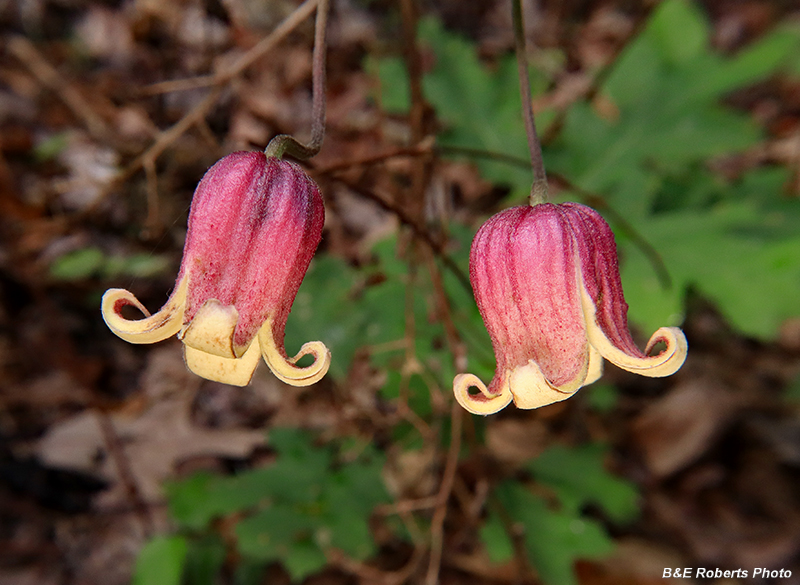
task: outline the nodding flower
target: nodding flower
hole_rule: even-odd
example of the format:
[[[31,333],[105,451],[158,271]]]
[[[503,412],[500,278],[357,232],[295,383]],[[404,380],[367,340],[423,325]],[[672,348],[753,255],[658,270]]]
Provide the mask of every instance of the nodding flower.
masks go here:
[[[627,324],[628,305],[624,300],[613,233],[608,225],[594,209],[576,203],[542,204],[511,208],[493,216],[478,231],[472,245],[470,257],[470,278],[477,304],[491,338],[496,358],[496,372],[488,387],[473,374],[458,374],[454,380],[454,393],[459,403],[470,412],[483,415],[498,412],[513,400],[518,408],[532,409],[567,399],[583,386],[594,382],[601,376],[604,358],[626,370],[649,377],[663,377],[675,373],[684,363],[688,348],[685,336],[679,328],[662,327],[652,335],[643,353],[634,343]],[[666,348],[654,356],[648,355],[660,341]]]
[[[296,356],[288,358],[284,346],[285,325],[295,297],[320,240],[324,221],[324,206],[318,187],[297,164],[267,156],[261,152],[235,152],[223,158],[208,170],[198,185],[192,201],[182,262],[174,290],[162,309],[152,316],[128,290],[110,288],[102,298],[102,314],[108,326],[116,335],[131,343],[155,343],[176,334],[183,343],[185,361],[190,370],[204,378],[240,386],[249,384],[261,355],[276,376],[288,384],[303,386],[315,383],[325,375],[330,365],[330,353],[323,343],[316,341],[304,344]],[[136,307],[146,316],[138,320],[128,320],[120,313],[127,304]],[[315,363],[306,367],[295,366],[300,357],[314,355]]]

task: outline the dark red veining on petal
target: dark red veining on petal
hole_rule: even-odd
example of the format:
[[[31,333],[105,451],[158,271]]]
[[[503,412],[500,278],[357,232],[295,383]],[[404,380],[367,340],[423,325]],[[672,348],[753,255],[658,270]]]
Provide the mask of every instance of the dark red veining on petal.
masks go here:
[[[473,243],[470,262],[470,275],[477,303],[492,340],[497,362],[497,371],[489,387],[490,392],[497,393],[505,370],[523,365],[533,358],[547,379],[554,385],[562,385],[575,379],[588,360],[588,347],[577,282],[576,243],[571,226],[560,207],[552,204],[542,204],[534,207],[526,206],[509,209],[492,217],[481,227]]]
[[[324,206],[318,188],[297,164],[265,156],[263,152],[235,152],[222,159],[209,169],[198,186],[193,199],[181,272],[189,275],[186,309],[183,322],[189,323],[207,300],[214,299],[237,308],[239,317],[233,339],[235,347],[247,347],[269,315],[273,316],[273,334],[281,347],[287,318],[298,289],[320,240],[324,219]]]
[[[596,317],[598,325],[614,346],[632,356],[641,358],[645,356],[635,343],[630,333],[627,317],[628,306],[624,298],[619,269],[617,251],[613,233],[611,229],[602,217],[593,209],[577,203],[567,203],[560,206],[563,210],[574,231],[579,253],[584,283],[596,307]]]

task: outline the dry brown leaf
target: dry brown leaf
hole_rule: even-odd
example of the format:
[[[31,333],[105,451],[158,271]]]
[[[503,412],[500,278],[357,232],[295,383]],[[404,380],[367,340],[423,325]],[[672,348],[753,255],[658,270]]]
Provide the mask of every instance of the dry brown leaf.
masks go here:
[[[142,383],[151,402],[141,411],[115,413],[109,416],[129,464],[131,472],[143,497],[147,500],[160,499],[162,482],[174,473],[176,465],[191,458],[210,455],[219,457],[244,458],[257,446],[264,443],[263,431],[244,429],[206,429],[192,423],[190,410],[194,393],[188,390],[198,380],[187,372],[175,347],[166,347],[152,352]],[[52,466],[77,469],[96,474],[112,482],[109,491],[100,496],[103,504],[114,504],[124,501],[125,491],[120,483],[116,460],[110,456],[97,410],[86,410],[50,428],[38,445],[38,453],[44,462]]]
[[[487,446],[494,456],[500,461],[510,465],[516,466],[533,459],[542,453],[548,444],[548,430],[546,425],[540,420],[499,419],[490,421],[486,430],[486,442]]]
[[[729,392],[716,381],[704,379],[690,381],[675,388],[640,414],[633,424],[633,438],[643,452],[647,466],[656,477],[669,476],[694,461],[705,452],[728,423],[735,409],[735,402]]]

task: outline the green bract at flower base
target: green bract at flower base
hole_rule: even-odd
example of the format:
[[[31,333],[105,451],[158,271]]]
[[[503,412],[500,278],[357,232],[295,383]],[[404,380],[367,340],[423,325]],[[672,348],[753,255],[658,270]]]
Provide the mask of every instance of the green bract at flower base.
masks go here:
[[[127,289],[109,289],[102,298],[102,314],[109,328],[121,338],[132,343],[155,343],[176,334],[183,343],[186,364],[191,371],[207,379],[240,386],[250,382],[261,355],[275,375],[288,384],[303,386],[315,383],[325,375],[330,365],[330,353],[320,341],[305,343],[296,357],[288,358],[284,348],[285,325],[294,299],[321,237],[324,220],[324,206],[317,186],[298,165],[256,152],[235,152],[222,159],[209,169],[199,184],[193,197],[183,258],[174,291],[165,306],[153,316]],[[145,319],[126,320],[120,310],[130,304],[144,313]],[[311,366],[300,368],[294,364],[309,353],[316,359]]]
[[[631,336],[627,321],[628,306],[624,300],[613,233],[601,216],[591,208],[575,203],[560,204],[542,203],[537,205],[511,208],[492,217],[478,231],[472,245],[470,259],[470,278],[478,306],[492,341],[497,363],[495,375],[488,387],[473,374],[458,374],[454,380],[454,393],[459,403],[470,412],[483,415],[498,412],[513,400],[518,408],[533,409],[569,398],[580,388],[597,380],[602,375],[603,357],[625,370],[650,377],[663,377],[675,373],[684,363],[688,348],[685,336],[679,328],[662,327],[652,335],[644,353],[637,348]],[[647,354],[661,341],[667,347],[654,357]]]

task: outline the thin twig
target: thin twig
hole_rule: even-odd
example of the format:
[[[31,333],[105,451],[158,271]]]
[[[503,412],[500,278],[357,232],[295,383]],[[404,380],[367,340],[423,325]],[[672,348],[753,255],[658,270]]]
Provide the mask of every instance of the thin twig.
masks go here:
[[[154,165],[157,158],[178,138],[196,123],[203,119],[215,102],[221,92],[220,88],[215,88],[202,100],[198,103],[179,121],[168,129],[160,132],[155,142],[136,158],[109,183],[103,193],[84,211],[83,215],[89,214],[98,208],[107,195],[117,186],[127,180],[142,168],[148,165]]]
[[[526,159],[517,156],[499,152],[481,149],[457,146],[453,145],[438,145],[433,149],[439,154],[463,155],[469,157],[491,160],[526,169],[530,168],[530,162]]]
[[[393,571],[384,571],[354,560],[340,551],[332,550],[326,551],[326,556],[329,563],[349,573],[358,577],[363,581],[368,582],[380,583],[384,585],[399,585],[406,582],[417,569],[423,557],[422,547],[415,546],[410,559],[401,569]]]
[[[396,216],[401,223],[409,227],[417,238],[426,244],[458,280],[461,285],[468,293],[472,295],[472,289],[468,276],[445,251],[445,246],[433,238],[425,227],[418,223],[396,204],[369,189],[364,188],[352,181],[335,175],[331,178],[344,185],[354,192],[377,203],[382,208]]]
[[[532,572],[525,545],[523,538],[514,528],[514,522],[508,513],[505,507],[494,492],[489,497],[489,505],[493,512],[498,516],[506,534],[511,542],[517,567],[518,577],[518,582],[525,583],[532,581]]]
[[[149,537],[154,532],[154,522],[149,508],[139,489],[136,479],[131,467],[130,461],[118,436],[112,420],[105,410],[98,408],[97,414],[102,434],[109,454],[114,462],[122,485],[143,526],[145,536]]]
[[[452,490],[458,462],[458,458],[461,448],[461,432],[463,416],[463,408],[454,400],[451,407],[451,424],[450,447],[448,451],[446,463],[441,485],[439,490],[437,506],[434,512],[431,528],[431,551],[428,571],[426,577],[426,585],[436,585],[440,571],[443,545],[444,521],[446,517],[448,501]]]
[[[27,38],[19,36],[10,38],[7,44],[8,50],[28,68],[41,84],[53,91],[84,124],[91,135],[96,139],[105,140],[111,135],[106,123],[75,87],[71,84],[54,68]]]
[[[547,200],[547,178],[544,165],[541,146],[536,129],[532,104],[524,25],[524,19],[521,6],[521,0],[512,0],[512,11],[517,61],[523,114],[530,153],[532,170],[534,178],[530,196],[530,204],[535,204]]]
[[[202,121],[221,93],[224,86],[265,54],[272,50],[316,9],[321,0],[307,0],[288,16],[273,31],[222,73],[192,80],[183,89],[214,86],[207,96],[197,104],[180,120],[170,128],[161,132],[155,142],[115,177],[102,194],[85,213],[89,213],[96,209],[114,187],[127,180],[150,160],[154,161],[179,137],[194,125]],[[181,84],[180,80],[171,83]]]
[[[155,142],[144,152],[140,155],[127,167],[126,172],[129,176],[137,171],[148,161],[154,161],[176,140],[190,128],[204,118],[208,111],[214,104],[221,93],[221,89],[215,88],[202,100],[195,105],[183,118],[170,128],[161,132]]]
[[[630,42],[639,35],[650,20],[650,15],[658,3],[654,2],[645,7],[644,14],[639,16],[627,38],[620,44],[612,58],[593,76],[589,85],[581,96],[576,96],[576,100],[583,99],[590,102],[594,99],[613,71],[619,58],[623,53],[624,49],[629,46]],[[564,107],[559,109],[554,118],[545,130],[541,142],[546,145],[551,143],[558,135],[563,127],[570,108],[572,101]]]
[[[438,495],[434,495],[423,498],[397,501],[391,504],[382,504],[375,508],[375,513],[386,516],[416,511],[431,509],[437,506],[439,499]]]
[[[426,256],[426,261],[434,290],[439,319],[443,324],[448,345],[453,356],[453,362],[456,373],[465,371],[467,366],[466,359],[466,350],[454,322],[452,315],[451,303],[446,291],[439,268],[434,261],[433,255],[429,253]]]
[[[451,401],[451,428],[450,447],[439,493],[437,505],[433,516],[431,530],[431,556],[426,581],[430,585],[437,584],[442,555],[444,523],[446,517],[448,500],[453,487],[461,445],[462,434],[463,410],[456,402]],[[427,263],[434,291],[439,319],[443,324],[448,346],[452,355],[454,370],[460,372],[466,370],[466,350],[453,320],[449,299],[443,283],[439,269],[429,251],[427,255]]]
[[[631,241],[645,256],[653,268],[659,281],[660,286],[665,290],[669,290],[672,286],[672,279],[662,257],[653,245],[649,243],[633,225],[620,213],[610,205],[604,197],[586,190],[574,184],[562,175],[550,172],[551,178],[560,183],[568,190],[575,193],[586,203],[592,207],[604,211],[610,221],[620,232],[628,237]]]
[[[423,140],[423,142],[413,146],[396,148],[383,153],[344,160],[337,161],[324,166],[315,168],[315,174],[319,176],[336,173],[342,171],[349,170],[356,167],[367,167],[393,159],[404,157],[411,157],[429,154],[433,151],[433,140]]]
[[[424,141],[426,136],[426,114],[429,108],[424,97],[422,82],[423,72],[422,57],[418,48],[416,36],[418,21],[418,12],[415,0],[400,0],[402,20],[403,57],[409,80],[409,94],[411,106],[409,116],[409,122],[412,144],[418,145]],[[423,214],[425,206],[425,194],[430,178],[431,168],[430,159],[417,158],[412,168],[411,185],[407,191],[408,197],[406,204],[412,218],[419,222],[423,221]]]
[[[275,46],[293,31],[316,10],[320,0],[307,0],[285,18],[272,32],[249,50],[225,70],[209,75],[177,80],[172,80],[151,85],[143,91],[148,94],[156,94],[215,86],[223,86],[233,79],[237,77],[245,70],[275,48]]]

